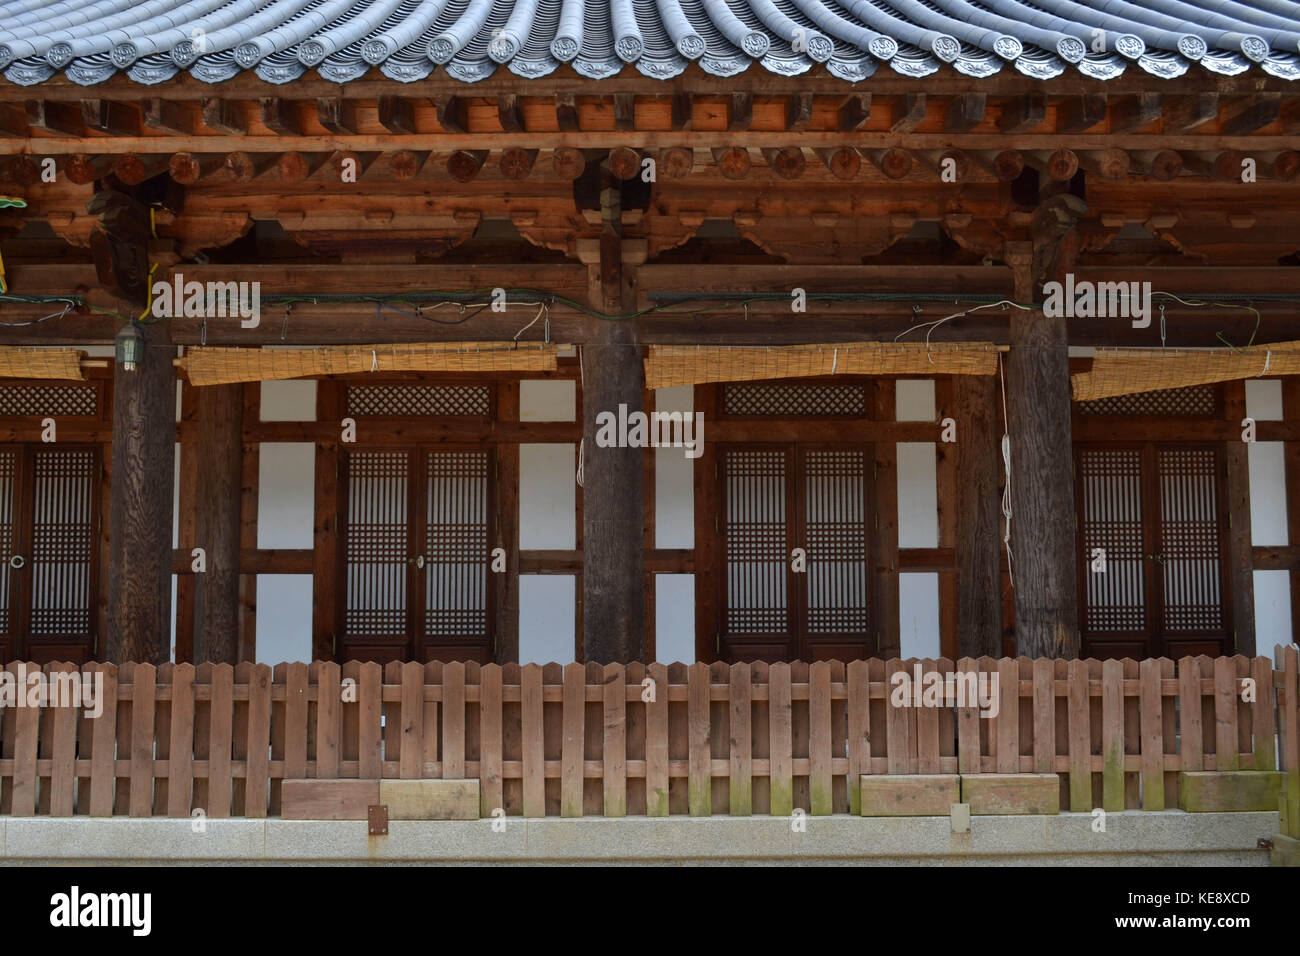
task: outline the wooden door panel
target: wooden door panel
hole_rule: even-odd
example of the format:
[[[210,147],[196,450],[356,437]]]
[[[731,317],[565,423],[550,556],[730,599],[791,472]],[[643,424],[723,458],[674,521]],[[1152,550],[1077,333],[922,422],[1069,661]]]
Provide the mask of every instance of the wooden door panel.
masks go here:
[[[1152,636],[1146,601],[1151,593],[1150,568],[1146,555],[1152,552],[1144,516],[1148,503],[1144,480],[1143,449],[1139,446],[1083,446],[1076,452],[1076,478],[1079,515],[1081,632],[1088,641],[1147,646]],[[1093,564],[1104,556],[1104,570],[1096,570]]]
[[[817,661],[838,645],[863,646],[869,642],[871,619],[870,598],[872,583],[868,560],[870,500],[868,475],[874,460],[866,447],[801,447],[799,477],[802,529],[798,544],[807,552],[807,569],[803,576],[800,657]]]
[[[15,655],[20,602],[16,587],[18,573],[10,565],[10,560],[18,551],[18,517],[20,513],[19,494],[21,467],[20,449],[15,446],[0,446],[0,662],[11,660]]]
[[[377,451],[357,450],[346,455],[343,537],[339,583],[341,659],[378,660],[377,655],[388,653],[384,648],[405,647],[409,639],[410,478],[410,451],[402,449]]]

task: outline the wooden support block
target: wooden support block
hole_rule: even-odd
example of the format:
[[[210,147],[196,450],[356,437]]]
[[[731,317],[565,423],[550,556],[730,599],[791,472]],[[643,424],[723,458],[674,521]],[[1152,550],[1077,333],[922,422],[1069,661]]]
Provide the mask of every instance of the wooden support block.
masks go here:
[[[407,98],[391,95],[380,95],[377,102],[377,111],[379,123],[392,133],[402,135],[409,135],[416,132],[413,107]]]
[[[561,147],[552,152],[552,168],[555,175],[560,179],[574,180],[581,176],[585,168],[586,160],[581,151],[571,147]]]
[[[1127,133],[1142,129],[1160,119],[1163,109],[1163,95],[1156,92],[1145,92],[1133,95],[1120,97],[1111,102],[1109,111],[1110,119],[1109,129],[1111,134]]]
[[[82,120],[88,129],[116,136],[138,136],[138,124],[133,110],[124,103],[102,99],[82,99],[81,104]]]
[[[969,804],[973,815],[1042,814],[1059,814],[1060,784],[1057,774],[1004,774],[990,773],[961,775],[961,802]]]
[[[806,130],[812,114],[813,100],[813,94],[806,92],[792,94],[786,101],[785,122],[786,130],[797,131]]]
[[[675,93],[671,99],[671,128],[675,131],[684,131],[692,128],[693,118],[693,99],[690,93]]]
[[[498,120],[504,132],[521,132],[526,131],[521,103],[517,94],[502,94],[497,97]]]
[[[475,178],[489,155],[489,150],[457,150],[448,157],[446,164],[447,171],[451,177],[459,182],[468,182]]]
[[[1057,109],[1057,133],[1076,133],[1093,128],[1105,119],[1107,112],[1107,97],[1103,94],[1086,94],[1081,96],[1068,98]]]
[[[881,774],[877,775],[860,775],[861,816],[946,816],[950,814],[952,804],[959,802],[960,778],[957,774],[946,775]]]
[[[27,138],[29,134],[25,105],[21,103],[0,104],[0,137],[13,138]]]
[[[806,167],[806,161],[802,149],[798,147],[785,147],[780,149],[766,149],[762,151],[770,169],[783,179],[797,179],[802,175]]]
[[[263,97],[259,99],[262,124],[278,135],[292,136],[301,134],[301,125],[290,103],[278,97]]]
[[[522,179],[527,177],[531,171],[535,162],[538,151],[534,149],[509,148],[502,151],[499,161],[499,166],[503,176],[509,179]]]
[[[871,109],[871,93],[855,93],[848,96],[839,107],[837,111],[837,129],[842,132],[854,132],[869,120]]]
[[[912,132],[925,119],[926,111],[926,93],[909,93],[895,99],[893,106],[891,132],[898,133]]]
[[[443,131],[453,133],[467,133],[466,105],[464,100],[454,95],[438,96],[435,101],[436,114],[438,122]]]
[[[26,101],[26,120],[28,125],[34,128],[61,135],[79,137],[84,133],[81,111],[74,104],[58,101],[38,99]]]
[[[986,93],[965,93],[954,97],[949,103],[945,113],[945,132],[968,132],[983,121],[986,109]]]
[[[326,820],[366,820],[368,807],[380,802],[380,780],[302,779],[285,779],[281,789],[281,815],[283,819]]]
[[[729,148],[716,148],[712,151],[716,166],[724,177],[730,179],[742,179],[749,174],[751,163],[748,150],[742,147],[731,147]]]
[[[1229,106],[1225,111],[1225,116],[1220,126],[1220,135],[1228,136],[1250,134],[1278,120],[1280,116],[1281,94],[1276,92],[1264,92],[1245,97]]]
[[[317,97],[318,122],[327,132],[351,135],[356,133],[355,110],[352,104],[345,102],[342,97]]]
[[[837,178],[843,180],[852,180],[858,175],[861,164],[860,154],[854,149],[850,147],[840,147],[842,148],[817,150],[817,154],[830,172]]]
[[[1240,811],[1270,811],[1279,809],[1284,774],[1279,771],[1185,771],[1180,774],[1179,805],[1182,810],[1189,812]]]
[[[999,128],[1003,133],[1019,133],[1040,125],[1046,118],[1046,97],[1040,93],[1029,93],[1015,99],[1004,105],[998,122]]]
[[[385,780],[378,783],[379,795],[378,802],[388,806],[390,820],[471,820],[480,818],[480,781],[476,779],[419,779]]]
[[[635,128],[635,95],[631,93],[616,93],[613,97],[614,103],[615,129],[620,131],[631,130]]]
[[[116,156],[109,154],[77,154],[67,158],[64,163],[64,171],[70,181],[79,185],[88,184],[102,177],[111,171],[116,161]]]
[[[1169,134],[1185,132],[1216,118],[1218,114],[1218,93],[1199,93],[1187,95],[1173,95],[1166,98],[1164,105],[1163,132]]]
[[[216,131],[227,135],[240,136],[247,135],[247,123],[235,108],[231,101],[217,97],[209,97],[202,100],[201,115],[204,125]]]
[[[579,131],[580,127],[575,93],[556,93],[555,98],[555,104],[557,124],[560,131],[573,132]]]
[[[727,130],[732,131],[743,131],[749,129],[752,121],[752,112],[753,103],[752,94],[745,92],[733,92],[727,102]]]
[[[170,135],[187,136],[193,134],[193,121],[191,112],[179,103],[157,98],[149,98],[142,102],[142,121],[144,126]]]

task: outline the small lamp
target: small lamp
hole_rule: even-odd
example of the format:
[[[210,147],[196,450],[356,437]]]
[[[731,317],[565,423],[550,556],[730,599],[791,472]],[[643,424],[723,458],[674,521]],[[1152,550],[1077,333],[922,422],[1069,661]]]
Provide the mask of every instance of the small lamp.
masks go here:
[[[144,339],[135,322],[131,322],[118,333],[115,340],[115,355],[116,361],[126,372],[134,372],[144,359]]]

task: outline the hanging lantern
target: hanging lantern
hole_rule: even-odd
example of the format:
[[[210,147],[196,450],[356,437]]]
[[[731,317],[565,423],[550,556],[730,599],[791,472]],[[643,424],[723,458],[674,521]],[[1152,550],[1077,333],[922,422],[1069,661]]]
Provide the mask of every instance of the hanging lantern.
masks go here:
[[[116,337],[115,344],[115,353],[116,361],[126,372],[134,372],[144,359],[144,339],[136,323],[132,322],[123,328]]]

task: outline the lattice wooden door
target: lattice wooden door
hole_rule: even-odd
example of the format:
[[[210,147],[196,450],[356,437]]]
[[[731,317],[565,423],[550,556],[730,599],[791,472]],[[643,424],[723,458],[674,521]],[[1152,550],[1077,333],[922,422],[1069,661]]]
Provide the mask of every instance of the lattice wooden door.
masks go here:
[[[492,660],[492,582],[489,570],[493,491],[491,451],[481,448],[437,447],[351,451],[345,458],[343,481],[343,543],[339,595],[340,640],[336,655],[342,660]]]
[[[83,662],[93,657],[97,627],[99,482],[100,456],[96,447],[0,446],[0,659]]]
[[[719,653],[726,660],[791,660],[852,659],[867,656],[874,645],[871,635],[871,577],[868,564],[868,531],[871,512],[870,470],[873,459],[869,445],[767,445],[723,447],[719,449],[722,511],[718,527],[722,537],[723,567],[720,583]],[[802,563],[796,559],[796,549],[802,550]]]
[[[1225,468],[1221,449],[1213,445],[1132,443],[1076,445],[1076,489],[1079,536],[1080,624],[1083,655],[1091,657],[1217,655],[1228,651],[1231,615],[1227,571]]]

